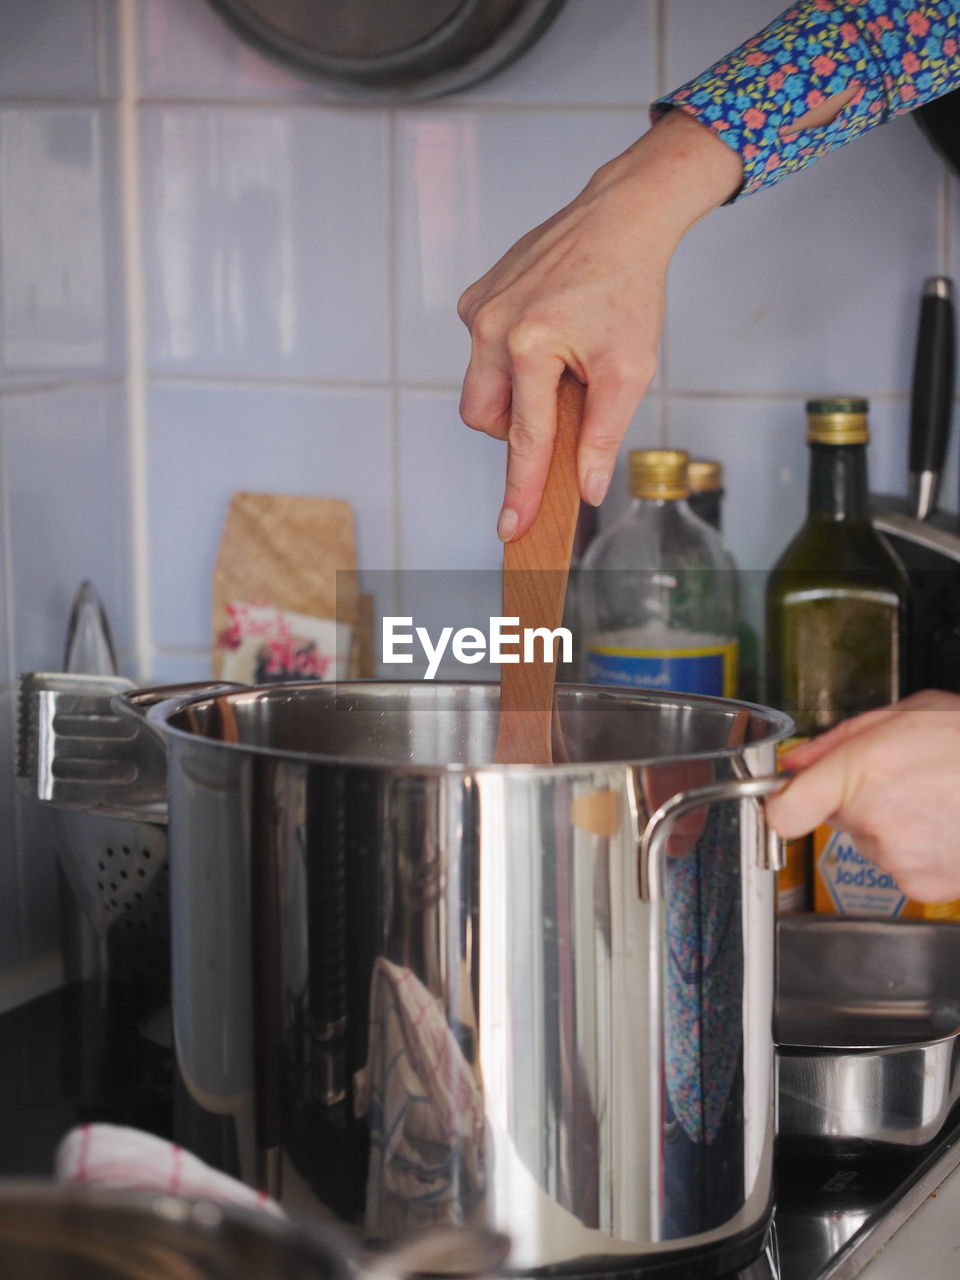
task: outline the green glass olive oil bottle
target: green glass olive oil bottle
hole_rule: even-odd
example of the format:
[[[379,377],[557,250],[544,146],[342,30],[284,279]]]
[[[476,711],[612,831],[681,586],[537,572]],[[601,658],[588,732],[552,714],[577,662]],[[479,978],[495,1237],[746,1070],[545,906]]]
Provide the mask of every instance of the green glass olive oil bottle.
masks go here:
[[[798,738],[805,739],[863,711],[893,702],[901,695],[906,667],[906,625],[909,584],[902,565],[871,523],[867,471],[868,403],[860,398],[810,400],[806,405],[810,459],[807,519],[770,572],[766,590],[766,701],[794,716]],[[845,834],[823,829],[807,841],[792,841],[777,890],[781,912],[812,909],[837,914],[896,915],[904,903],[895,884],[869,865]]]

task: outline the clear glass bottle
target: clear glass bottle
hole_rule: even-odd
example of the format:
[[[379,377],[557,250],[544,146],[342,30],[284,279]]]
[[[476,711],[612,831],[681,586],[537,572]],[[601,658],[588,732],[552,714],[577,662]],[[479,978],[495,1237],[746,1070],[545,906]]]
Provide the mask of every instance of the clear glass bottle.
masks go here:
[[[679,450],[634,450],[629,454],[631,505],[623,518],[595,539],[584,557],[580,583],[585,645],[585,677],[591,683],[730,696],[736,691],[738,610],[738,583],[736,565],[720,534],[692,512],[688,504],[687,453]]]
[[[562,625],[570,630],[572,635],[572,657],[569,663],[558,661],[556,677],[558,682],[577,683],[583,679],[583,637],[580,596],[580,575],[586,550],[596,535],[598,522],[598,509],[586,503],[581,503],[574,538],[563,615]]]
[[[871,523],[867,472],[868,404],[864,399],[844,397],[807,402],[810,461],[807,519],[771,570],[766,589],[766,701],[793,716],[798,737],[803,740],[863,711],[895,701],[901,695],[906,667],[905,642],[909,585],[901,564]],[[810,859],[818,865],[822,853],[833,856],[840,892],[832,908],[841,913],[892,914],[899,892],[884,885],[874,894],[866,871],[861,878],[866,890],[861,894],[848,867],[836,867],[835,853],[859,872],[864,860],[847,842],[829,854],[839,834],[826,829],[814,834],[810,849],[797,841],[788,846],[788,867],[779,877],[780,910],[804,910],[810,906],[810,880],[815,881],[814,903],[821,899],[821,873],[813,874]]]

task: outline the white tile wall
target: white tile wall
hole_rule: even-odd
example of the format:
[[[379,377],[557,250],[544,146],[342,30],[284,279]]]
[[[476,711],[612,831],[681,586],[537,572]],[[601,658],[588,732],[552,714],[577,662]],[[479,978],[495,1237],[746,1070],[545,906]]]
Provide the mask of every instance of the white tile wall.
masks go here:
[[[0,98],[23,99],[36,98],[92,99],[111,96],[116,90],[118,70],[116,59],[117,0],[11,0],[0,1]]]
[[[139,37],[139,78],[144,98],[211,100],[233,99],[247,101],[269,100],[286,102],[328,100],[337,96],[302,79],[241,41],[212,8],[197,0],[136,0]]]
[[[384,382],[389,374],[387,339],[389,311],[387,260],[386,123],[383,113],[180,106],[142,109],[143,232],[148,366],[154,372],[350,382]]]
[[[649,104],[653,97],[657,49],[653,5],[628,0],[567,0],[545,35],[515,63],[479,85],[468,87],[459,97],[465,101],[515,105],[566,106],[573,104],[607,107],[611,104]]]
[[[419,110],[400,117],[397,123],[397,355],[399,376],[406,382],[456,385],[469,357],[469,340],[454,311],[459,294],[531,227],[543,221],[580,191],[598,165],[598,160],[625,150],[646,127],[643,111],[576,111],[554,108],[548,112],[510,111],[483,112],[450,108],[446,110]]]
[[[0,568],[0,832],[11,828],[9,697],[16,666],[52,661],[75,578],[93,571],[140,678],[200,679],[209,672],[210,576],[229,495],[238,487],[346,496],[355,505],[363,566],[458,572],[467,592],[500,561],[493,530],[500,499],[503,449],[459,424],[456,401],[469,343],[453,309],[459,292],[525,231],[573,196],[597,166],[644,130],[649,101],[714,60],[776,14],[765,0],[570,0],[537,46],[501,74],[454,97],[408,106],[362,105],[338,89],[307,82],[246,46],[202,0],[0,0],[0,508],[5,543]],[[670,442],[720,457],[727,465],[726,529],[739,559],[757,580],[802,514],[805,480],[802,411],[807,394],[852,389],[873,400],[875,487],[902,491],[910,368],[921,281],[960,263],[960,200],[910,120],[880,130],[778,188],[711,216],[686,239],[671,269],[660,373],[631,428],[627,447]],[[50,852],[38,832],[19,862],[0,836],[0,969],[40,953],[54,938]],[[609,522],[627,504],[625,453],[602,515]],[[125,302],[145,335],[128,362]],[[125,235],[140,249],[140,271],[123,277]],[[958,464],[955,438],[944,489],[955,507]]]
[[[665,328],[666,376],[671,391],[763,394],[866,389],[890,394],[910,385],[915,304],[923,279],[938,270],[939,163],[911,121],[902,119],[874,132],[776,187],[721,210],[695,227],[682,244],[671,265]]]
[[[6,551],[13,605],[11,630],[15,671],[55,670],[62,661],[66,629],[74,593],[82,580],[92,579],[108,613],[119,658],[129,670],[133,654],[133,607],[131,579],[129,463],[123,390],[119,384],[100,383],[10,394],[3,401],[3,430],[5,490],[8,519]]]
[[[119,380],[125,368],[119,193],[120,173],[115,98],[119,85],[117,0],[0,0],[0,508],[3,569],[0,588],[0,973],[24,966],[55,977],[56,964],[46,962],[58,945],[58,908],[52,813],[14,793],[13,772],[17,673],[60,666],[72,596],[83,577],[91,577],[108,605],[118,645],[129,668],[133,657],[130,488],[126,399]]]
[[[22,391],[0,397],[2,421],[6,561],[9,568],[12,652],[8,670],[14,678],[19,672],[57,670],[62,664],[70,607],[78,584],[86,578],[94,583],[106,607],[122,669],[131,669],[133,633],[128,463],[124,397],[119,384],[67,384],[51,390]],[[16,804],[24,959],[38,957],[56,946],[58,925],[52,813],[38,804],[19,797]],[[12,683],[4,689],[3,710],[7,711],[13,695]],[[7,869],[0,853],[0,886]]]
[[[718,458],[723,462],[725,475],[724,534],[740,566],[745,570],[764,570],[781,551],[803,519],[806,506],[807,454],[804,440],[806,425],[802,404],[783,399],[690,397],[671,401],[668,411],[668,435],[671,446],[688,450],[692,456]],[[763,542],[758,542],[757,529],[764,529]]]
[[[394,564],[391,478],[390,399],[384,391],[223,385],[189,386],[154,385],[148,400],[149,432],[147,458],[150,550],[150,589],[154,643],[170,648],[208,645],[211,633],[211,579],[230,494],[241,489],[346,498],[354,508],[359,563],[368,569],[393,569]]]
[[[0,302],[0,370],[6,384],[60,380],[73,376],[96,377],[120,373],[123,346],[118,214],[118,165],[114,111],[107,107],[29,105],[0,107],[0,273],[4,286]]]
[[[666,0],[663,7],[665,19],[663,33],[663,70],[664,82],[661,91],[666,92],[696,75],[767,24],[785,8],[765,0],[726,0],[721,4],[706,4],[699,0]]]
[[[0,669],[5,674],[0,683],[0,973],[15,967],[22,959],[22,919],[19,886],[20,865],[14,811],[15,800],[13,758],[16,707],[12,684],[4,677],[9,668],[7,633],[7,579],[4,567],[0,567],[0,587],[2,591],[0,606]],[[0,494],[0,517],[6,522],[5,505]]]
[[[503,551],[494,531],[502,497],[505,462],[505,445],[482,434],[465,431],[458,412],[458,397],[452,393],[406,391],[400,396],[398,410],[400,565],[404,570],[486,570],[499,568]]]
[[[212,660],[210,647],[207,636],[205,644],[192,649],[166,650],[158,646],[154,648],[150,668],[145,677],[144,684],[155,685],[190,683],[203,680],[210,680],[212,676]]]

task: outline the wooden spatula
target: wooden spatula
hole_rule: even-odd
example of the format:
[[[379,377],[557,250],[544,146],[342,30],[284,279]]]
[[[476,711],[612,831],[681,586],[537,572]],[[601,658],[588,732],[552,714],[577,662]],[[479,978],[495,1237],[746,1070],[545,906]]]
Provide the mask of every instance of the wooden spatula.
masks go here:
[[[504,617],[518,617],[521,638],[527,628],[543,627],[553,630],[561,625],[570,560],[580,501],[576,465],[577,444],[586,389],[567,371],[558,386],[557,428],[552,459],[540,510],[532,527],[521,537],[504,546],[502,604]],[[499,763],[553,763],[552,729],[556,660],[524,662],[521,642],[519,663],[501,666],[500,719],[494,760]],[[535,656],[544,657],[538,642]]]

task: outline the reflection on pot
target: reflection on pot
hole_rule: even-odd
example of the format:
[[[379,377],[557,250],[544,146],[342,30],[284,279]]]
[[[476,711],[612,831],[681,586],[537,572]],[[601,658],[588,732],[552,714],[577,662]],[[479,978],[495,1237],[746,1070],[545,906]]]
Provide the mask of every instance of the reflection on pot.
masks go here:
[[[412,971],[378,956],[371,979],[368,1061],[354,1078],[354,1113],[368,1122],[370,1151],[364,1223],[367,1240],[391,1240],[428,1225],[461,1225],[482,1202],[485,1189],[484,1111],[482,1089],[447,1022],[441,1003],[430,994]]]

